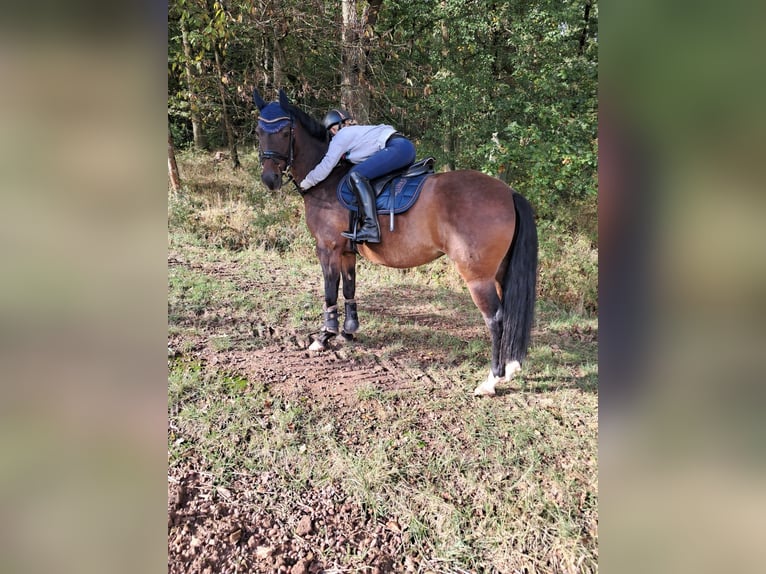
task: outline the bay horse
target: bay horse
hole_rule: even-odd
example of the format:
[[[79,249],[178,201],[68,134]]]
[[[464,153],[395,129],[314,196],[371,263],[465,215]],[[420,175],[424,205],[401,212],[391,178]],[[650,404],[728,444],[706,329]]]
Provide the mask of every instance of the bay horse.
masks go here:
[[[534,313],[537,273],[537,232],[533,211],[528,201],[500,180],[477,171],[460,170],[430,175],[426,180],[416,203],[398,217],[395,232],[381,224],[381,242],[377,244],[362,243],[356,246],[359,254],[374,263],[395,268],[409,268],[426,264],[446,254],[455,264],[490,332],[492,347],[489,377],[475,388],[474,395],[494,395],[496,385],[502,377],[507,381],[520,370],[528,349]],[[355,291],[356,254],[349,240],[340,235],[349,226],[349,212],[337,199],[336,188],[351,166],[342,161],[323,182],[302,192],[307,226],[314,239],[324,278],[324,323],[319,336],[310,346],[310,350],[323,350],[330,339],[339,334],[338,311],[338,293],[341,277],[345,309],[343,336],[351,337],[359,328]],[[290,102],[284,91],[279,89],[279,102],[266,103],[256,89],[252,97],[261,114],[256,131],[259,142],[262,182],[272,191],[281,188],[284,174],[299,183],[324,156],[329,144],[328,132],[319,122]]]

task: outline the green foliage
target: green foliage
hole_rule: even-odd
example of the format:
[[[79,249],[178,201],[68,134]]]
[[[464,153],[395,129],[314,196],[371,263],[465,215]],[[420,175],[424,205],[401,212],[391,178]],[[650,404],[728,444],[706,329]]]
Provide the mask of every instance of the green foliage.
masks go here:
[[[416,138],[420,155],[433,155],[442,166],[477,169],[502,179],[530,199],[540,222],[556,222],[556,233],[583,234],[591,244],[597,241],[597,8],[593,2],[585,22],[585,3],[511,2],[476,3],[463,0],[424,3],[386,2],[378,28],[392,30],[381,34],[382,50],[376,63],[382,71],[375,77],[390,78],[393,83],[384,95],[393,113],[383,114]],[[396,75],[384,72],[390,68],[404,69],[404,87]]]
[[[531,200],[539,218],[558,221],[573,228],[585,223],[577,212],[596,203],[597,184],[597,4],[592,4],[585,22],[585,3],[511,2],[480,3],[463,0],[422,3],[386,2],[380,18],[381,39],[381,52],[375,61],[381,72],[375,76],[392,79],[383,97],[393,113],[383,114],[416,138],[421,155],[435,155],[439,164],[453,168],[477,169],[501,178]],[[405,47],[403,57],[387,50]],[[594,236],[594,224],[580,230]]]
[[[354,70],[369,93],[371,121],[391,123],[415,140],[420,158],[432,154],[441,168],[476,169],[501,178],[531,200],[539,219],[558,223],[569,232],[582,232],[595,241],[595,211],[597,187],[598,2],[588,0],[580,2],[443,0],[384,0],[374,24],[366,30],[366,69]],[[256,115],[250,98],[254,85],[270,100],[281,86],[303,107],[317,117],[339,103],[342,56],[342,22],[339,3],[316,0],[260,4],[256,10],[250,2],[210,3],[211,9],[201,0],[171,0],[169,16],[169,113],[173,134],[180,148],[191,142],[190,109],[183,63],[187,61],[181,41],[181,24],[187,28],[200,113],[211,147],[223,145],[220,102],[211,46],[216,41],[224,60],[224,84],[233,107],[230,111],[241,145],[253,144]],[[364,0],[357,1],[360,13],[370,7]]]
[[[548,223],[540,227],[539,260],[539,299],[555,304],[559,309],[575,312],[579,314],[596,313],[598,306],[598,253],[586,236],[582,234],[570,235],[561,231],[556,224]]]

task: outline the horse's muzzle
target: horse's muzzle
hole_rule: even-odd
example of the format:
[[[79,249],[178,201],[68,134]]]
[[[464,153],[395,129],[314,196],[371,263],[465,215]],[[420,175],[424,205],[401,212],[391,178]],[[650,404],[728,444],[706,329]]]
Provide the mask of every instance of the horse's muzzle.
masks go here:
[[[261,174],[261,179],[264,185],[271,191],[275,191],[281,188],[282,182],[282,175],[277,172],[266,172]]]

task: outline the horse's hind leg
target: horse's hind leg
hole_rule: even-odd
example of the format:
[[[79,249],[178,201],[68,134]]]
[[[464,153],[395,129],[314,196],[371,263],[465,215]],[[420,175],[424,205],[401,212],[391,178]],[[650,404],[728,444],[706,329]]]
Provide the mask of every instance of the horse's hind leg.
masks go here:
[[[468,286],[474,302],[481,313],[490,332],[492,346],[491,367],[488,379],[474,389],[474,395],[494,395],[497,382],[505,375],[505,368],[501,361],[500,350],[501,339],[503,330],[501,302],[497,292],[497,284],[494,278],[487,280],[469,282]]]

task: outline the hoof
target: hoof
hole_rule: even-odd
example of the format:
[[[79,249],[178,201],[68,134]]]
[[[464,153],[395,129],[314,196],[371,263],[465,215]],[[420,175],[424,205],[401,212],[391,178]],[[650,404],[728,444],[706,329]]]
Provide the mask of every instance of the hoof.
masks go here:
[[[474,396],[495,396],[495,389],[487,386],[485,382],[474,389]]]
[[[325,350],[325,346],[319,339],[315,339],[309,347],[309,351],[321,351]]]
[[[515,374],[521,371],[521,366],[519,362],[515,360],[505,365],[505,379],[508,383],[512,379]]]
[[[495,377],[490,371],[490,373],[486,381],[481,384],[474,389],[474,396],[493,396],[496,394],[495,387],[500,377]]]
[[[326,349],[328,341],[333,338],[337,336],[337,333],[329,331],[323,328],[320,332],[318,337],[314,339],[309,348],[310,351],[321,351]]]

